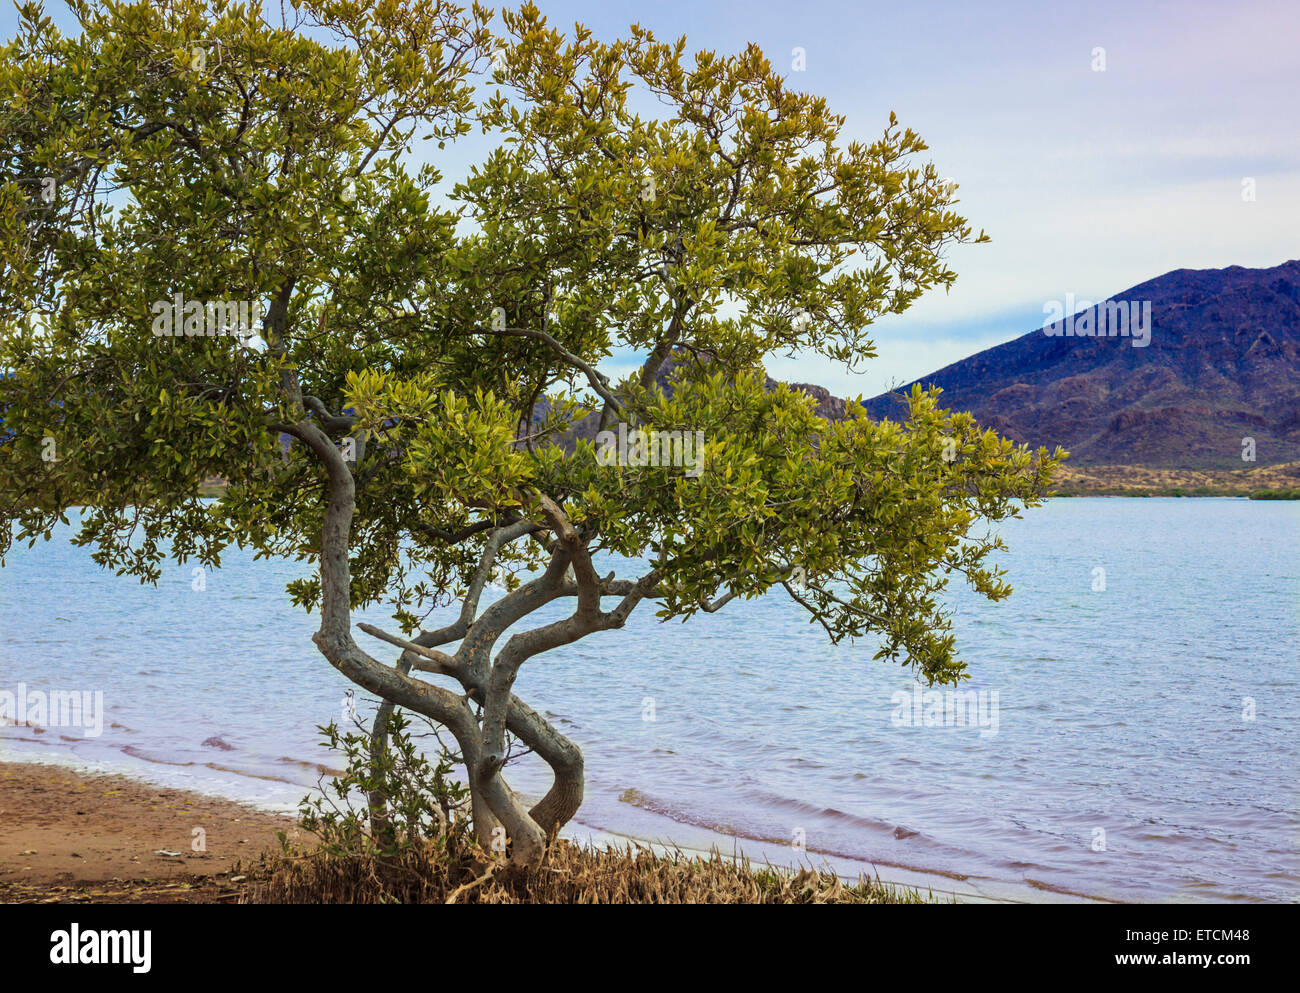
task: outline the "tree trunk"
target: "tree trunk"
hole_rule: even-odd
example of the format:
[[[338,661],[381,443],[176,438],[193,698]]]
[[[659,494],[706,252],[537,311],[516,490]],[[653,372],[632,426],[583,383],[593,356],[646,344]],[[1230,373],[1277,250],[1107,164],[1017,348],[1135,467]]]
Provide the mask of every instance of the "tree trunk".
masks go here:
[[[499,774],[499,765],[482,762],[474,776],[486,802],[506,833],[503,839],[499,834],[492,840],[496,843],[495,850],[499,850],[501,841],[508,842],[511,847],[510,864],[516,867],[531,867],[541,863],[546,850],[547,836]]]
[[[371,760],[370,764],[371,776],[376,775],[380,759],[386,749],[388,741],[387,722],[394,710],[393,704],[385,699],[381,704],[376,715],[372,729],[370,749]],[[384,837],[389,831],[386,791],[380,788],[370,790],[368,797],[368,804],[372,838],[379,839]]]
[[[388,743],[388,721],[396,708],[391,700],[384,699],[378,709],[372,729],[370,754],[371,758],[371,770],[373,774]],[[387,804],[384,791],[377,789],[370,792],[368,799],[372,837],[378,838],[388,830]],[[411,668],[411,662],[405,654],[398,660],[397,669],[404,675],[408,675]]]
[[[530,815],[549,840],[553,840],[563,826],[575,815],[583,800],[585,780],[582,756],[578,752],[575,759],[561,764],[552,763],[554,781],[549,791],[530,811]]]

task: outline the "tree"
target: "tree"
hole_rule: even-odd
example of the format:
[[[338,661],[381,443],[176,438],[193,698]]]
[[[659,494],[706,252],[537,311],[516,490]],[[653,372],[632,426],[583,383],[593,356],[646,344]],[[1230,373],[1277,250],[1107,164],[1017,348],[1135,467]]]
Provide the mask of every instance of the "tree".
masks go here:
[[[552,29],[533,5],[502,14],[503,37],[489,34],[490,11],[403,0],[313,0],[288,24],[226,0],[122,4],[72,0],[81,34],[63,37],[35,3],[22,6],[19,32],[4,50],[0,224],[6,267],[0,286],[1,543],[46,537],[72,506],[87,507],[76,538],[104,566],[154,582],[166,557],[216,566],[230,543],[313,563],[313,578],[290,585],[292,603],[319,612],[318,651],[358,686],[448,728],[464,760],[476,832],[485,843],[503,826],[517,863],[532,864],[583,800],[582,751],[511,691],[525,661],[624,623],[644,602],[678,620],[782,587],[832,639],[878,637],[877,658],[912,666],[930,684],[966,678],[940,598],[953,572],[993,600],[1011,592],[989,557],[1002,540],[976,530],[1040,501],[1059,456],[1016,446],[914,389],[905,422],[873,421],[854,403],[839,422],[822,421],[802,391],[765,387],[761,361],[781,349],[854,362],[874,355],[866,328],[954,278],[944,253],[974,236],[916,134],[891,121],[875,142],[843,141],[844,122],[818,98],[792,91],[753,45],[735,57],[687,51],[636,26],[618,43]],[[409,167],[415,140],[451,141],[478,126],[501,143],[450,191],[432,166]],[[530,810],[501,777],[510,735],[542,757],[555,773],[551,790]],[[355,626],[401,653],[391,665],[358,645],[351,612],[370,603],[389,606],[401,633]],[[214,472],[230,482],[219,502],[198,500],[197,481]],[[639,357],[636,373],[616,380],[601,369],[627,353]],[[574,606],[560,621],[528,624],[539,609],[558,601]],[[455,622],[427,631],[421,621],[448,604],[460,605]],[[245,340],[240,301],[265,344]],[[509,592],[484,606],[484,587],[500,580]],[[608,444],[620,429],[632,448],[621,454]]]

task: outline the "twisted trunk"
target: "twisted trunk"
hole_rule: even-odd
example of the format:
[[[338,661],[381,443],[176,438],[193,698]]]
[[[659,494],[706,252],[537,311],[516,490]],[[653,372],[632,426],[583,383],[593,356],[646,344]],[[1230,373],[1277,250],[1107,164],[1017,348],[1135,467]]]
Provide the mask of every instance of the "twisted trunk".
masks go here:
[[[582,758],[578,755],[575,764],[564,766],[552,766],[554,780],[551,788],[543,798],[528,812],[549,840],[553,840],[560,830],[576,814],[583,800],[585,779]]]
[[[510,692],[520,666],[531,657],[598,631],[621,627],[632,609],[658,581],[654,571],[628,588],[618,607],[607,614],[600,607],[603,585],[596,575],[585,543],[556,504],[542,496],[542,508],[558,539],[547,571],[474,618],[479,594],[500,545],[537,529],[535,525],[519,521],[500,528],[489,541],[458,623],[421,639],[435,645],[459,638],[462,646],[453,657],[416,643],[383,636],[407,648],[397,666],[386,666],[358,648],[351,633],[349,541],[356,503],[356,485],[351,470],[326,433],[310,420],[293,425],[293,431],[323,463],[328,473],[328,502],[321,530],[321,625],[313,639],[325,657],[349,679],[383,699],[371,747],[381,750],[386,744],[386,721],[394,706],[403,706],[443,724],[456,738],[468,775],[476,837],[487,847],[501,850],[501,827],[513,849],[511,863],[528,866],[541,861],[547,843],[576,812],[584,794],[583,759],[577,747]],[[501,778],[507,729],[549,763],[555,777],[549,792],[529,811]],[[514,622],[560,596],[577,593],[577,608],[572,616],[513,636],[494,661],[489,657],[495,643]],[[463,696],[409,676],[412,666],[455,678],[466,692]],[[370,795],[372,828],[383,831],[387,817],[382,795]],[[471,710],[471,698],[482,704],[481,716]],[[365,624],[368,633],[383,635]]]

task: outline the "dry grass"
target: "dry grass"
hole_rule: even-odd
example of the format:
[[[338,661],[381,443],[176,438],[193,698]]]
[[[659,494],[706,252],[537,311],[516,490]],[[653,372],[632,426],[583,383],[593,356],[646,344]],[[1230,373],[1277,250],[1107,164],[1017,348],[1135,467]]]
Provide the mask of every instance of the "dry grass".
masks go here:
[[[514,870],[477,852],[460,858],[449,858],[428,846],[390,860],[368,855],[337,856],[318,851],[277,860],[266,865],[247,892],[244,900],[257,903],[367,904],[380,903],[615,904],[637,903],[812,904],[922,903],[934,900],[917,892],[864,879],[850,886],[832,873],[804,870],[797,873],[714,854],[706,859],[679,852],[662,855],[643,849],[583,849],[562,841],[555,844],[542,867],[526,871]]]

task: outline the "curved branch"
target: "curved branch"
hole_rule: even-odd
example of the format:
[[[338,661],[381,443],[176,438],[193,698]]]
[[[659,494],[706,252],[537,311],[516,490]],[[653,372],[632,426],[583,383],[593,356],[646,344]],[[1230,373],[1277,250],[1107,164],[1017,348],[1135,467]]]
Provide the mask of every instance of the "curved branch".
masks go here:
[[[475,327],[474,332],[493,336],[522,338],[540,341],[548,345],[564,362],[583,372],[590,386],[605,402],[608,407],[612,407],[616,411],[622,411],[622,406],[613,393],[607,378],[587,362],[564,347],[555,337],[544,331],[521,328],[489,328]]]
[[[302,401],[305,408],[315,414],[319,420],[323,429],[328,433],[337,433],[350,431],[355,425],[358,419],[352,415],[336,415],[331,413],[320,399],[314,396],[304,395]]]

